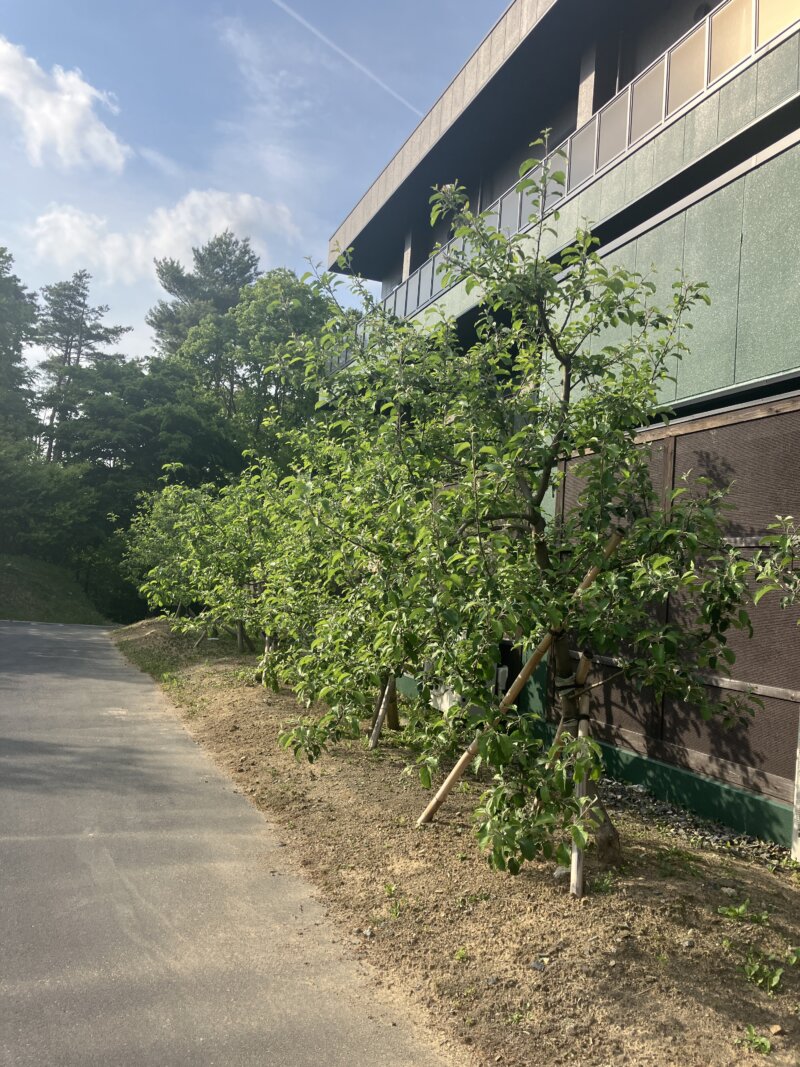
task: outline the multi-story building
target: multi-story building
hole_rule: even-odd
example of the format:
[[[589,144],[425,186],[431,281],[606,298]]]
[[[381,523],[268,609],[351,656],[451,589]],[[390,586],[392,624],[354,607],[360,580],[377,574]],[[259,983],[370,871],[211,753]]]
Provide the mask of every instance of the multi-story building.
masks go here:
[[[531,212],[515,187],[518,165],[531,154],[528,146],[543,128],[551,129],[550,144],[566,156],[567,181],[547,253],[555,255],[585,220],[590,223],[608,260],[648,274],[667,290],[677,270],[710,284],[711,306],[695,311],[690,356],[680,364],[672,398],[676,417],[668,427],[645,429],[642,436],[654,451],[654,474],[665,496],[686,469],[701,470],[731,487],[731,538],[752,551],[776,514],[800,516],[800,0],[728,0],[715,6],[686,0],[515,0],[330,240],[332,266],[341,250],[352,249],[352,265],[362,276],[382,282],[385,305],[398,316],[420,316],[435,303],[469,327],[477,296],[458,284],[444,290],[437,266],[446,252],[447,233],[428,224],[431,186],[456,180],[467,188],[471,201],[509,232],[525,230]],[[615,773],[736,826],[788,843],[798,833],[800,670],[799,615],[766,598],[753,613],[756,635],[731,640],[738,657],[733,678],[708,678],[711,689],[754,689],[765,705],[749,726],[729,731],[701,721],[688,708],[608,685],[597,710],[608,762]]]

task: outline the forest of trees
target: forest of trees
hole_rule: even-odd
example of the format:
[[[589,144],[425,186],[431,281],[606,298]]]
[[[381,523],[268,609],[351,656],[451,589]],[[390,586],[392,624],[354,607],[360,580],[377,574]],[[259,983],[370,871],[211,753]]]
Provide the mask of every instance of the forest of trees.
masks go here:
[[[331,311],[325,297],[283,267],[262,273],[250,242],[225,231],[194,251],[190,267],[168,258],[156,262],[156,273],[165,293],[147,316],[156,339],[153,354],[126,353],[127,326],[109,324],[109,307],[92,303],[91,277],[85,270],[33,293],[15,273],[12,252],[0,247],[0,497],[3,501],[0,552],[30,555],[68,565],[78,576],[101,611],[112,620],[129,621],[144,614],[145,604],[120,572],[121,542],[114,530],[127,527],[141,494],[158,488],[165,464],[171,464],[185,484],[224,483],[243,469],[248,450],[280,459],[273,429],[275,416],[288,425],[313,408],[316,398],[305,386],[302,366],[291,356],[294,339],[319,334]]]

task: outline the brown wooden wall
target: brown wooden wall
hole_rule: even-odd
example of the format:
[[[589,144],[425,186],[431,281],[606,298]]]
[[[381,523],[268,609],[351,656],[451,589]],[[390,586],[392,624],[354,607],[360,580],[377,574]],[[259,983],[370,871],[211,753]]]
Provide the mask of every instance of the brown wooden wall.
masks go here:
[[[778,596],[767,596],[750,612],[754,628],[753,639],[738,630],[729,635],[729,643],[737,655],[730,680],[708,688],[723,695],[721,689],[755,687],[765,705],[747,725],[726,730],[718,722],[704,722],[692,709],[669,699],[659,700],[651,693],[639,693],[616,680],[596,692],[597,738],[786,802],[792,802],[800,706],[800,607],[781,610]],[[680,483],[684,471],[709,477],[715,484],[729,486],[729,535],[750,552],[776,515],[793,515],[800,521],[800,399],[799,395],[673,422],[670,426],[644,431],[641,437],[651,448],[651,467],[655,488],[663,494]],[[560,508],[569,511],[577,496],[577,479],[566,477]],[[679,619],[682,606],[674,601],[666,606],[672,620]],[[599,667],[610,675],[613,665]]]

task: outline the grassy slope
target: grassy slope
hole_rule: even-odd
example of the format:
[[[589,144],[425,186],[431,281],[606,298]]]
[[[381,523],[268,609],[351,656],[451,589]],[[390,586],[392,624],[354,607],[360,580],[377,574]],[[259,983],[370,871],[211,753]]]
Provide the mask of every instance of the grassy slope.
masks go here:
[[[106,621],[89,602],[75,578],[65,568],[23,556],[0,555],[0,619],[79,624],[104,624]]]

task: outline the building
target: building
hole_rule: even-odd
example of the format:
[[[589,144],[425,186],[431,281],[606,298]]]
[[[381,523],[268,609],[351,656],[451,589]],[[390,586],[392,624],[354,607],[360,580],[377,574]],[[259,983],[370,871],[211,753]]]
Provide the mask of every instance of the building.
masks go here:
[[[475,300],[461,285],[442,290],[434,246],[448,235],[429,226],[430,187],[456,179],[467,187],[472,205],[489,212],[510,233],[526,226],[528,213],[515,186],[518,165],[530,155],[529,142],[545,127],[568,159],[568,181],[548,254],[556,254],[582,220],[590,220],[605,257],[639,271],[655,266],[660,284],[670,286],[676,268],[710,285],[712,305],[693,314],[692,358],[680,364],[674,394],[675,422],[643,433],[654,453],[654,475],[665,494],[685,469],[701,469],[732,486],[731,536],[746,551],[753,548],[776,514],[800,516],[800,98],[800,0],[729,0],[714,6],[685,0],[515,0],[330,240],[331,266],[342,249],[352,248],[354,270],[382,283],[385,305],[398,316],[418,316],[436,302],[468,326]],[[730,824],[787,843],[793,838],[798,851],[800,666],[799,612],[784,612],[768,598],[754,612],[755,636],[731,641],[738,655],[734,679],[709,679],[710,688],[756,688],[765,708],[748,727],[729,732],[699,721],[689,710],[608,686],[597,711],[610,766],[619,774]]]

